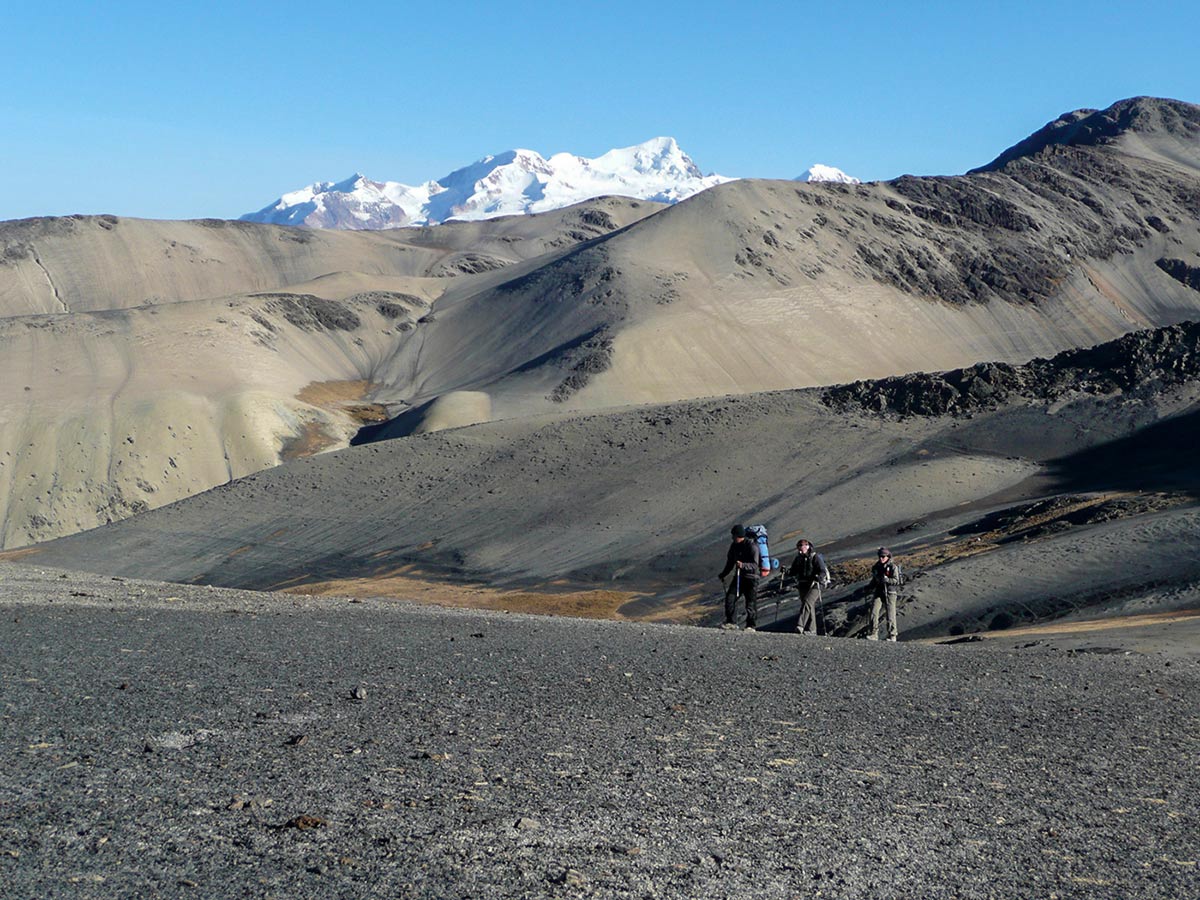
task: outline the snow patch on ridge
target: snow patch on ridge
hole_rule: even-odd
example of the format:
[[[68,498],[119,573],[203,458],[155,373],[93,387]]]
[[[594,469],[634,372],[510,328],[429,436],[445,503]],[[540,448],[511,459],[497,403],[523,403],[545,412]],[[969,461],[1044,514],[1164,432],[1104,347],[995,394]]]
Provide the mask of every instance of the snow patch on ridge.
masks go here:
[[[834,167],[821,164],[815,164],[793,180],[808,182],[833,182],[851,184],[860,184],[861,180],[846,174],[841,170]]]

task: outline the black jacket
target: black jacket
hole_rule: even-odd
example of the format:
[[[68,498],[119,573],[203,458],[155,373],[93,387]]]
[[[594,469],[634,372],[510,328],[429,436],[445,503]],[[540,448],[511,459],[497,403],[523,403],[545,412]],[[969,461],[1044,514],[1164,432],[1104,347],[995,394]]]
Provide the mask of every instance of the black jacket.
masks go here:
[[[732,541],[728,552],[725,566],[718,577],[724,578],[741,562],[741,578],[757,579],[760,573],[761,561],[761,556],[757,542],[748,537],[740,542]]]
[[[808,554],[798,553],[787,573],[797,584],[801,590],[806,590],[819,581],[823,581],[829,578],[829,570],[822,555],[811,549]]]
[[[886,566],[882,561],[877,561],[872,568],[871,586],[874,596],[883,597],[887,594],[896,594],[901,583],[902,577],[900,565],[890,558]]]

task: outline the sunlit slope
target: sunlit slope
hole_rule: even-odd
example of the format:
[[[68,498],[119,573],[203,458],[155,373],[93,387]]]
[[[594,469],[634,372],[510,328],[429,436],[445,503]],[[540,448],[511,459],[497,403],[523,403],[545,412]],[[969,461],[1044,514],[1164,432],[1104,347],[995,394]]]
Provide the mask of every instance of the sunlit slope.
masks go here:
[[[1200,311],[1200,154],[1191,126],[1200,119],[1195,106],[1142,98],[1115,106],[1112,116],[1143,109],[1143,126],[1104,141],[1034,147],[994,170],[947,178],[906,178],[863,186],[744,180],[722,185],[496,286],[447,300],[425,343],[421,399],[464,388],[492,392],[498,414],[526,411],[549,400],[585,408],[792,387],[950,367],[988,359],[1016,362],[1110,339],[1130,330],[1182,321]]]
[[[67,313],[124,308],[281,289],[335,273],[356,273],[361,276],[448,276],[490,270],[602,234],[662,208],[660,204],[617,198],[602,198],[585,204],[536,216],[520,216],[475,223],[452,223],[441,227],[350,233],[219,220],[179,221],[142,220],[111,216],[87,216],[29,219],[0,223],[0,316]]]

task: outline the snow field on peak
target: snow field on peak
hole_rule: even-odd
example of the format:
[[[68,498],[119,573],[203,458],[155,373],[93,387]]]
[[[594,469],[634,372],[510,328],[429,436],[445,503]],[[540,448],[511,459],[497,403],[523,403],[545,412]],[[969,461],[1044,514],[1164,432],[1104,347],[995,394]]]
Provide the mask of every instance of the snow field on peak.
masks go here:
[[[340,229],[370,229],[441,223],[450,219],[475,220],[504,215],[546,212],[600,196],[613,194],[663,202],[677,202],[707,188],[732,179],[717,175],[705,176],[672,137],[660,137],[631,147],[614,149],[594,159],[563,152],[546,159],[533,150],[518,149],[479,160],[440,179],[414,187],[395,182],[374,182],[358,174],[341,182],[319,182],[281,196],[275,203],[240,218],[251,221]]]
[[[377,229],[434,224],[452,220],[479,220],[500,216],[547,212],[608,194],[674,204],[708,188],[735,179],[715,174],[705,175],[672,137],[657,137],[640,144],[611,150],[593,159],[561,151],[548,159],[527,148],[484,157],[437,180],[412,187],[398,182],[375,182],[358,173],[340,182],[319,182],[282,195],[275,203],[240,218],[249,221],[337,229]],[[817,164],[796,180],[861,183],[837,168]]]
[[[833,182],[851,184],[858,184],[862,183],[860,179],[848,175],[838,168],[821,164],[815,164],[794,180],[809,182]]]

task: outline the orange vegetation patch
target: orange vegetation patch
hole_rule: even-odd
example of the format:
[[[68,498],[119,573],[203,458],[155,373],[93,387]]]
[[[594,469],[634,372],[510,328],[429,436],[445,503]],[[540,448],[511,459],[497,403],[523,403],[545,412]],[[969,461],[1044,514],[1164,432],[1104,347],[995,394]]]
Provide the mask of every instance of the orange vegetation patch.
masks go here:
[[[425,579],[407,573],[411,568],[406,567],[400,571],[375,577],[339,579],[303,584],[278,585],[274,587],[295,594],[390,599],[454,607],[600,619],[626,619],[620,609],[643,595],[632,592],[608,590],[507,591],[476,583],[455,584]]]
[[[620,617],[628,620],[672,624],[699,624],[711,619],[723,610],[723,600],[719,591],[713,591],[704,583],[694,583],[682,587],[667,584],[647,585],[647,592],[620,610]],[[765,600],[760,600],[760,610],[768,609]]]
[[[312,456],[340,443],[325,432],[317,422],[307,422],[302,425],[299,434],[285,441],[279,454],[282,460],[288,461]]]
[[[313,382],[305,386],[297,395],[297,400],[329,411],[341,413],[361,425],[383,422],[391,417],[385,404],[360,402],[380,385],[366,380],[333,381]]]
[[[0,561],[14,561],[41,552],[41,548],[31,547],[6,551],[0,551]]]
[[[360,424],[372,424],[386,421],[391,417],[386,406],[382,404],[356,404],[344,407],[343,411],[352,419]]]
[[[333,381],[313,382],[305,386],[297,395],[297,400],[326,409],[336,408],[346,402],[361,401],[377,385],[366,380],[346,380],[344,381]]]

